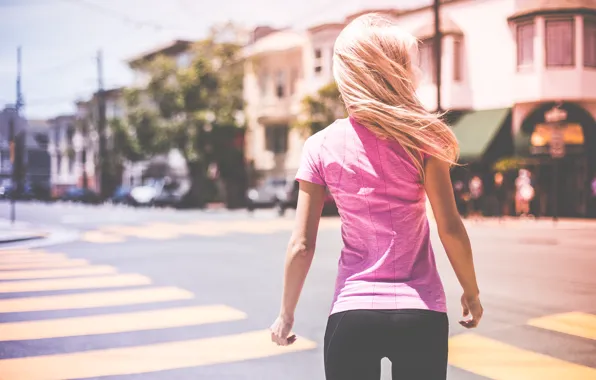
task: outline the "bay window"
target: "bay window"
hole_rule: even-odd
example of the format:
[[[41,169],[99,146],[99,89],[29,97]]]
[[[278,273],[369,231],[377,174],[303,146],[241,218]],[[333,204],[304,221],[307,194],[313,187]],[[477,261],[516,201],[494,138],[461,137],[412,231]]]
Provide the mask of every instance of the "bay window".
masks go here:
[[[547,19],[545,23],[545,36],[546,58],[546,66],[554,67],[566,67],[575,65],[575,40],[574,29],[575,25],[573,19]]]
[[[592,18],[585,18],[584,21],[584,66],[589,67],[596,68],[596,19]]]
[[[517,62],[518,68],[529,67],[533,66],[534,60],[534,43],[535,29],[534,22],[532,21],[530,22],[521,24],[517,26],[516,40],[517,42]]]

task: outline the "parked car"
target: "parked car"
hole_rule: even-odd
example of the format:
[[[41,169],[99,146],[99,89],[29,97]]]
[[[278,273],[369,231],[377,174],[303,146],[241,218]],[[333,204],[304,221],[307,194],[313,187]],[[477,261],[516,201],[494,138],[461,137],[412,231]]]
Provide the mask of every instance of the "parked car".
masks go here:
[[[90,189],[83,188],[77,187],[71,187],[64,192],[59,200],[79,203],[92,204],[100,204],[102,201],[100,195],[94,191]]]
[[[146,178],[142,185],[134,187],[130,192],[130,196],[131,204],[135,206],[142,207],[150,207],[154,205],[155,198],[160,194],[164,186],[164,181],[160,179],[150,178]]]
[[[110,201],[114,204],[130,204],[132,203],[131,194],[131,189],[123,186],[116,189],[111,197],[110,196]]]
[[[5,186],[0,186],[0,198],[5,199],[11,199],[25,201],[35,199],[35,195],[31,186],[27,185],[24,185],[19,189],[12,185]]]
[[[293,181],[292,186],[288,188],[287,192],[283,195],[280,195],[279,200],[276,205],[279,215],[282,217],[287,209],[294,209],[297,207],[297,203],[299,190],[299,181]],[[331,194],[326,187],[326,195],[324,203],[323,212],[325,214],[330,214],[337,213],[337,206]]]
[[[292,182],[284,178],[271,177],[266,179],[261,185],[248,190],[247,195],[247,209],[250,211],[260,208],[274,207],[281,201],[283,201],[291,189]]]

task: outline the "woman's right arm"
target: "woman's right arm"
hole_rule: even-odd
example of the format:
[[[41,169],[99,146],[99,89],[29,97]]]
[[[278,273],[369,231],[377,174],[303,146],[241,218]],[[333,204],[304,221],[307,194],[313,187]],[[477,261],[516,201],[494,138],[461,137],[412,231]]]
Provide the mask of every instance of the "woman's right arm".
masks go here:
[[[444,247],[450,262],[463,289],[462,303],[464,318],[471,314],[471,319],[459,322],[465,327],[469,328],[477,326],[483,312],[479,299],[479,290],[476,277],[470,241],[456,206],[450,175],[450,169],[449,164],[431,156],[427,161],[425,167],[425,189],[432,208],[437,225],[439,236]]]

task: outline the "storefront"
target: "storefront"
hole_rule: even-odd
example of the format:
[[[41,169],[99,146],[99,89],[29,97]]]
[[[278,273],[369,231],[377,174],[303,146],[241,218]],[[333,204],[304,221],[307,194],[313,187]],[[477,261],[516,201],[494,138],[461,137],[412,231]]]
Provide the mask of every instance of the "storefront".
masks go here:
[[[593,116],[581,105],[569,102],[556,103],[550,102],[536,107],[523,121],[519,132],[514,136],[515,156],[525,160],[526,166],[532,173],[532,180],[536,195],[532,205],[533,214],[545,216],[580,217],[595,216],[596,212],[591,184],[596,176],[596,123]]]

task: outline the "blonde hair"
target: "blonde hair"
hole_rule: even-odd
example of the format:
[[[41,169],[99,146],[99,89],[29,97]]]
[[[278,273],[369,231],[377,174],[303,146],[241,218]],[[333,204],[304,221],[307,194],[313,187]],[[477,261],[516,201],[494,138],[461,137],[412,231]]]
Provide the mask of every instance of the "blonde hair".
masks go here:
[[[411,61],[417,56],[418,42],[413,36],[399,28],[390,21],[377,14],[366,14],[355,19],[341,32],[335,43],[333,61],[333,73],[343,101],[350,116],[381,138],[397,140],[411,158],[424,180],[423,156],[426,154],[456,165],[459,153],[458,142],[452,130],[441,120],[440,115],[427,111],[416,96],[417,66]]]

